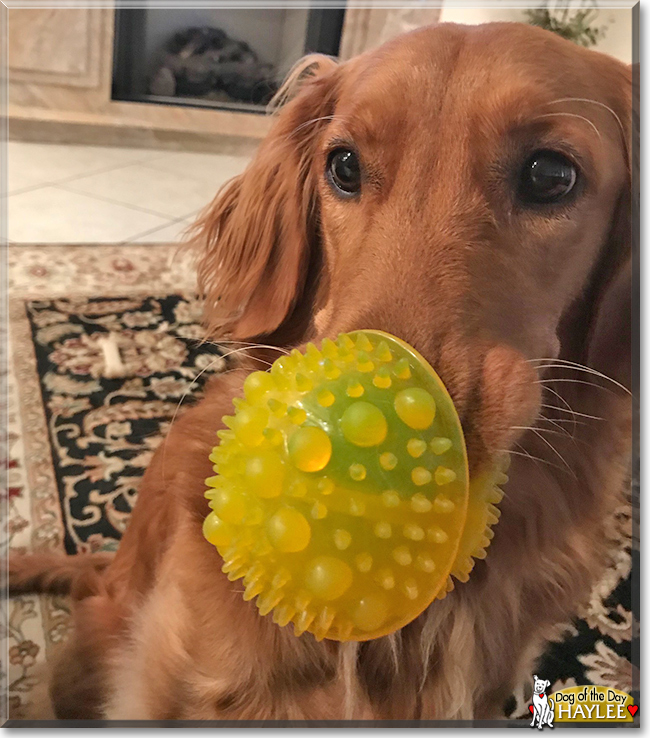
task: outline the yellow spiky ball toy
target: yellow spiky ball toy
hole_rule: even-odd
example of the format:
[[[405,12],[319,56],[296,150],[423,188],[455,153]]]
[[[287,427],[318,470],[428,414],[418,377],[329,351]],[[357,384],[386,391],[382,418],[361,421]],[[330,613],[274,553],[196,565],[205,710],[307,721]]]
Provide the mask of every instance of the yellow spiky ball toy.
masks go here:
[[[454,405],[439,377],[425,359],[406,343],[384,332],[367,330],[340,335],[336,341],[324,340],[320,349],[309,343],[304,355],[296,350],[276,361],[268,372],[253,372],[244,383],[244,399],[235,399],[235,415],[223,418],[228,429],[218,432],[220,440],[210,457],[217,475],[206,480],[211,511],[204,521],[204,535],[224,559],[223,570],[231,580],[243,579],[245,600],[257,597],[258,610],[282,627],[293,621],[296,635],[309,631],[319,640],[362,641],[390,634],[413,620],[435,599],[444,597],[453,587],[451,576],[463,582],[468,579],[476,558],[485,558],[502,495],[498,485],[507,481],[505,459],[496,460],[493,468],[469,480],[464,437]]]

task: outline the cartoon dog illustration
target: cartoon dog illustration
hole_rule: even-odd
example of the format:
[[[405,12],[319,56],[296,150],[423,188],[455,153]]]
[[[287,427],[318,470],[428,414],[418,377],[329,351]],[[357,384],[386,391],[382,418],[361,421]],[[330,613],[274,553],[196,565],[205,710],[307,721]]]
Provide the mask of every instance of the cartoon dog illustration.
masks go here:
[[[535,720],[539,721],[537,727],[541,730],[545,724],[553,729],[554,709],[554,702],[545,694],[545,690],[550,686],[550,681],[546,680],[541,680],[534,674],[533,708],[534,709],[531,727],[535,727]]]

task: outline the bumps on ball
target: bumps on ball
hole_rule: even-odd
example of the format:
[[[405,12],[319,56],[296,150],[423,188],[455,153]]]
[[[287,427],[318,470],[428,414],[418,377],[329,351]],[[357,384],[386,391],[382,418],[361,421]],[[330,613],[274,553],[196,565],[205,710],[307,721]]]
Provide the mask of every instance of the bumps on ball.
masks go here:
[[[289,456],[293,464],[302,471],[309,472],[315,472],[324,469],[331,457],[332,451],[332,444],[330,438],[323,429],[315,427],[303,427],[296,431],[290,438],[288,444]]]
[[[268,451],[251,455],[245,462],[245,470],[244,475],[247,486],[256,494],[263,498],[271,498],[280,496],[283,490],[286,471],[285,463],[278,454]]]
[[[309,523],[301,513],[291,508],[284,508],[279,510],[269,519],[266,527],[269,539],[274,547],[279,551],[286,553],[295,553],[304,550],[310,542],[311,530]]]
[[[380,629],[384,624],[388,616],[388,605],[386,598],[376,593],[372,593],[361,598],[353,612],[352,617],[355,625],[362,631],[371,633]]]
[[[343,414],[340,421],[340,427],[346,439],[355,445],[361,447],[368,447],[377,446],[385,440],[388,429],[387,421],[381,410],[371,403],[363,401],[358,401],[350,405]]]
[[[338,599],[349,589],[353,581],[353,574],[351,568],[344,562],[337,558],[329,556],[319,556],[311,561],[306,568],[304,581],[309,590],[315,595],[328,602]]]
[[[240,440],[247,446],[254,447],[261,443],[263,439],[263,433],[267,425],[269,413],[267,409],[256,407],[247,407],[242,409],[236,414],[232,423],[232,429]]]
[[[203,534],[206,539],[215,546],[224,546],[230,544],[233,536],[233,532],[231,528],[212,511],[205,519],[203,525]]]
[[[434,399],[430,393],[423,389],[418,387],[413,387],[401,391],[396,395],[394,403],[395,409],[400,419],[408,426],[413,429],[424,430],[430,427],[435,417],[436,411],[436,404]]]

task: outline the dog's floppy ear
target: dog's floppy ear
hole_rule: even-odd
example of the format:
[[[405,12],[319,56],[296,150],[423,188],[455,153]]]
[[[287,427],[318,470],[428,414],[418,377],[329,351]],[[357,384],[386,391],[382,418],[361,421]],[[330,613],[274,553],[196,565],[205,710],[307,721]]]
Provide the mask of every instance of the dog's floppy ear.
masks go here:
[[[292,343],[300,340],[307,330],[312,314],[316,277],[320,268],[316,174],[312,163],[317,139],[327,119],[333,112],[337,91],[337,63],[328,57],[311,56],[295,69],[279,94],[284,98],[293,97],[281,110],[274,125],[246,170],[223,188],[195,225],[193,241],[200,251],[198,270],[199,288],[205,298],[205,319],[210,337],[229,336],[242,339],[263,338],[268,343]]]
[[[611,59],[607,59],[608,107],[616,119],[621,135],[620,155],[623,159],[627,173],[627,178],[619,194],[607,241],[596,264],[586,291],[573,307],[561,328],[562,356],[585,364],[629,388],[631,383],[632,327],[632,263],[638,252],[638,145],[638,107],[634,102],[638,92],[633,69]]]
[[[638,143],[639,129],[638,106],[638,76],[632,67],[626,67],[617,97],[615,110],[624,130],[624,152],[628,178],[620,195],[613,221],[608,244],[597,279],[590,322],[586,360],[587,365],[601,372],[630,389],[632,368],[632,339],[633,262],[638,259]]]

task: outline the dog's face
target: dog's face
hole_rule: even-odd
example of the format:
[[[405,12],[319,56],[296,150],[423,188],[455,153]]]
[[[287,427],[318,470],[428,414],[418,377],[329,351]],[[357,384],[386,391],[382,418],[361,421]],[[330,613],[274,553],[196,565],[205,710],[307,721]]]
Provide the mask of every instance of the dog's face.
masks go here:
[[[408,341],[430,361],[449,389],[462,419],[473,467],[500,449],[507,449],[540,410],[540,384],[532,360],[554,357],[572,345],[576,361],[583,357],[592,315],[576,309],[581,298],[596,300],[607,250],[628,248],[612,242],[623,195],[629,188],[628,133],[631,99],[629,72],[623,65],[528,26],[497,24],[474,28],[441,25],[416,31],[338,67],[332,64],[308,82],[286,108],[249,169],[205,216],[203,227],[209,243],[200,271],[213,316],[227,312],[227,323],[237,337],[265,336],[267,340],[293,342],[361,328],[382,329]]]
[[[550,681],[546,680],[540,680],[535,674],[534,679],[534,694],[539,695],[543,694],[550,685]]]

